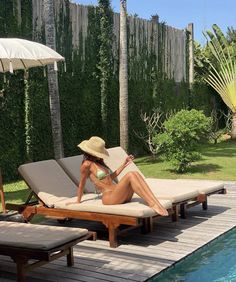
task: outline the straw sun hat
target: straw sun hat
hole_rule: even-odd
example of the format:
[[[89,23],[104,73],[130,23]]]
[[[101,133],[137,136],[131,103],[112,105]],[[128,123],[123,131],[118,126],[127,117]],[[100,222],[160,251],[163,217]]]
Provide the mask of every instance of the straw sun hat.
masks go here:
[[[105,141],[99,137],[95,136],[92,136],[89,140],[85,140],[81,142],[81,143],[77,145],[81,150],[93,156],[100,158],[105,158],[109,156],[109,154],[107,150],[105,148]]]

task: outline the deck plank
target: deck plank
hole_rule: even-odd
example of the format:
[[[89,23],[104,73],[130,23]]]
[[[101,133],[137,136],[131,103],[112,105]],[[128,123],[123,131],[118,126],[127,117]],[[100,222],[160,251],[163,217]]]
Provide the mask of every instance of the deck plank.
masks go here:
[[[235,227],[236,217],[236,183],[225,186],[228,193],[223,195],[212,195],[209,199],[208,210],[203,211],[200,205],[187,210],[187,219],[182,219],[178,222],[171,222],[170,218],[162,218],[155,222],[153,232],[145,235],[140,234],[139,230],[132,230],[124,236],[120,237],[120,246],[115,249],[110,248],[107,239],[107,234],[101,224],[75,220],[66,224],[66,226],[73,227],[87,227],[93,230],[99,230],[104,235],[96,241],[84,241],[74,247],[75,265],[71,268],[66,267],[66,259],[62,258],[28,273],[28,277],[27,281],[39,281],[91,282],[105,281],[122,282],[130,281],[137,282],[142,282],[175,263],[208,243],[219,236]],[[0,281],[7,282],[15,281],[15,264],[8,258],[0,255]],[[57,221],[49,219],[44,224],[58,225]]]

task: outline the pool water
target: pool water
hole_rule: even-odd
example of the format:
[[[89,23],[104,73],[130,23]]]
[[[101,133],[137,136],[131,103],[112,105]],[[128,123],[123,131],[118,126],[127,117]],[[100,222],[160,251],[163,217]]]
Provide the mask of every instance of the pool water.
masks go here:
[[[178,281],[197,282],[199,281],[204,282],[210,282],[214,281],[221,282],[230,282],[236,281],[236,228],[235,228],[211,243],[197,251],[185,259],[178,263],[174,266],[149,280],[149,282],[180,282]]]

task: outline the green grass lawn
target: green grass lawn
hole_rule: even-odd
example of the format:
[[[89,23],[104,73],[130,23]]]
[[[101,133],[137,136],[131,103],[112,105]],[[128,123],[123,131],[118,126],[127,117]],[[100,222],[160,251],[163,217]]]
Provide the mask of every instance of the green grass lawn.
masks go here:
[[[27,198],[29,194],[29,190],[24,182],[25,181],[17,181],[15,182],[9,183],[4,185],[3,188],[4,186],[5,201],[9,203],[24,203]],[[0,204],[0,212],[2,211],[2,207]]]
[[[236,141],[229,140],[216,144],[209,144],[202,146],[201,152],[202,154],[202,159],[192,164],[187,173],[183,174],[174,173],[170,162],[164,161],[158,158],[154,161],[152,157],[145,157],[139,158],[135,161],[137,165],[146,177],[162,178],[177,179],[175,178],[196,179],[223,180],[230,181],[236,181]]]
[[[236,141],[227,140],[218,144],[214,144],[204,145],[202,148],[202,154],[203,156],[201,160],[192,164],[192,166],[187,173],[183,174],[178,174],[173,171],[170,163],[166,161],[163,161],[160,159],[153,160],[152,157],[148,156],[136,159],[135,162],[140,169],[146,177],[165,178],[173,179],[177,178],[194,179],[224,180],[229,181],[236,181]],[[6,202],[22,203],[26,200],[29,193],[29,191],[27,187],[23,181],[19,181],[4,185],[4,187]],[[1,212],[1,206],[0,209]]]
[[[29,194],[29,190],[24,182],[25,181],[17,181],[15,182],[14,182],[4,185],[4,188],[5,200],[10,203],[20,203],[24,202],[27,198]]]
[[[19,204],[24,203],[27,199],[30,193],[30,191],[24,181],[18,181],[10,183],[4,185],[4,189],[5,199],[6,203],[14,203]],[[31,221],[31,223],[36,223],[41,221],[44,217],[39,215],[36,215]],[[2,207],[0,204],[0,212],[2,212]]]

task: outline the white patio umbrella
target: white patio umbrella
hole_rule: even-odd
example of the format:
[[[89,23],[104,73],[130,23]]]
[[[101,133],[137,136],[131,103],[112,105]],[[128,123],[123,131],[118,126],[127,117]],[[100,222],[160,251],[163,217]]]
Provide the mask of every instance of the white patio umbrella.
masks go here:
[[[24,69],[28,69],[32,67],[43,66],[50,64],[54,64],[54,69],[57,70],[57,62],[66,60],[62,56],[52,49],[45,45],[35,42],[27,40],[15,38],[0,38],[0,72],[4,73],[8,71],[12,73],[15,70]]]
[[[45,65],[54,64],[54,70],[57,70],[57,62],[66,60],[62,56],[52,49],[45,45],[35,42],[27,40],[15,38],[0,38],[0,72],[2,73],[9,72],[13,73],[14,70],[19,70],[21,69],[26,70],[32,67],[45,66]],[[3,186],[1,182],[1,169],[0,172],[0,199],[2,203],[2,208],[5,213],[5,201],[4,197]]]

